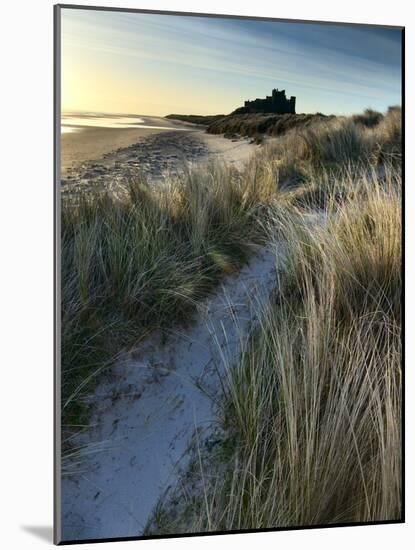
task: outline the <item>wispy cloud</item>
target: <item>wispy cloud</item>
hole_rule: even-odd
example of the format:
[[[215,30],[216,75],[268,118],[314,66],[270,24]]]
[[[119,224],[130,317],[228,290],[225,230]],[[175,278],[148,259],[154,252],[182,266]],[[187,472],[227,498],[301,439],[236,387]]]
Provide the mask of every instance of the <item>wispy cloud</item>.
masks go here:
[[[63,10],[63,42],[65,82],[70,86],[70,78],[76,79],[77,61],[80,73],[85,71],[85,65],[96,72],[98,80],[110,80],[114,93],[103,102],[100,89],[95,90],[97,106],[86,104],[85,109],[125,110],[146,113],[147,104],[159,103],[160,115],[174,110],[176,93],[178,106],[184,97],[192,103],[182,107],[189,112],[225,112],[238,106],[242,99],[267,93],[275,86],[287,88],[287,93],[298,96],[298,109],[304,111],[316,110],[342,112],[359,110],[369,105],[382,109],[400,100],[401,63],[400,54],[400,31],[365,27],[332,26],[290,23],[125,13]],[[140,81],[151,98],[140,92]],[[84,95],[92,99],[92,89]],[[77,97],[81,100],[82,94],[78,91]],[[80,108],[79,104],[67,107]],[[169,88],[173,94],[165,93]]]

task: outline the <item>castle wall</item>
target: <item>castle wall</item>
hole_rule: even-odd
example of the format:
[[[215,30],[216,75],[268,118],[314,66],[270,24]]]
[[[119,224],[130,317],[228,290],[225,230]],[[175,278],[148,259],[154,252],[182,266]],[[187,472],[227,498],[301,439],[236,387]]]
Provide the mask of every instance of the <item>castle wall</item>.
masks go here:
[[[295,114],[295,103],[296,99],[293,95],[289,100],[285,94],[285,90],[279,91],[274,89],[271,96],[267,96],[263,99],[259,98],[251,101],[248,100],[244,102],[244,107],[237,109],[236,112],[243,113],[270,113],[283,114],[290,113]]]

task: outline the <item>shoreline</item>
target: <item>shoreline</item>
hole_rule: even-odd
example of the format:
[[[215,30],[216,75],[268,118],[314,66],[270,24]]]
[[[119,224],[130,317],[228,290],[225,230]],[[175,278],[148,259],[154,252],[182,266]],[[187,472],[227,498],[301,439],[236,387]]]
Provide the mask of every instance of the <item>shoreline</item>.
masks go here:
[[[72,194],[98,185],[113,191],[129,176],[136,176],[138,172],[144,174],[150,183],[157,183],[164,180],[166,176],[183,173],[186,166],[200,164],[213,160],[222,161],[241,169],[260,146],[255,144],[248,138],[228,139],[220,135],[207,134],[203,128],[187,126],[178,128],[171,126],[164,130],[143,128],[136,129],[87,128],[81,132],[68,133],[63,135],[62,144],[72,142],[77,145],[62,152],[61,190],[66,194]],[[79,147],[83,149],[76,164],[71,160],[71,156],[77,156]]]
[[[102,159],[104,155],[112,152],[117,149],[122,148],[141,141],[150,135],[164,131],[162,130],[138,129],[128,128],[124,129],[112,128],[84,127],[78,131],[62,134],[61,139],[61,176],[65,176],[75,170],[81,165],[86,162],[95,161]]]
[[[150,136],[174,130],[187,133],[194,131],[195,125],[158,117],[140,116],[142,124],[132,125],[127,127],[95,126],[73,126],[74,131],[65,132],[61,133],[61,177],[75,170],[84,163],[101,160],[104,156],[115,152],[121,149],[141,142]],[[64,126],[72,127],[69,123]]]

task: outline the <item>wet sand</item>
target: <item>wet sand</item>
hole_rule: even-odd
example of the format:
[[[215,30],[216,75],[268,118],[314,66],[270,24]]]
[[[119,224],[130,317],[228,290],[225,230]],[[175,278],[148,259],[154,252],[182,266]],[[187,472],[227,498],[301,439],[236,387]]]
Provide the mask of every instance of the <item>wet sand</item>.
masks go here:
[[[61,173],[64,177],[70,170],[75,168],[85,162],[98,160],[107,154],[140,142],[146,138],[155,134],[162,133],[170,130],[191,131],[195,129],[195,125],[173,121],[159,117],[140,117],[144,120],[144,125],[139,125],[135,128],[85,127],[80,127],[71,132],[61,134]],[[156,128],[147,128],[146,125],[153,126]]]
[[[253,144],[249,138],[227,139],[220,135],[207,134],[204,128],[199,126],[172,122],[154,118],[150,121],[159,128],[84,128],[78,132],[62,134],[62,159],[61,188],[64,195],[68,198],[93,187],[107,190],[117,195],[125,191],[125,183],[139,173],[145,176],[148,182],[157,183],[172,175],[182,173],[188,165],[200,164],[212,160],[223,161],[240,169],[243,165],[260,146]]]
[[[82,130],[63,134],[61,140],[61,170],[62,176],[66,175],[68,171],[86,161],[98,160],[108,153],[117,149],[127,147],[132,144],[140,141],[148,136],[164,131],[165,130],[147,129],[138,129],[98,128],[83,128]]]

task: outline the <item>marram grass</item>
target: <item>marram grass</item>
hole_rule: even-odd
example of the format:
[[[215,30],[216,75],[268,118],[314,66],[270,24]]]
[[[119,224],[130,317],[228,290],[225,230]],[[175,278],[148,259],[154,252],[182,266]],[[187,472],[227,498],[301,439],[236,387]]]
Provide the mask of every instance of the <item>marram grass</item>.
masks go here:
[[[236,271],[248,256],[247,243],[254,239],[283,242],[287,261],[270,301],[259,314],[261,325],[245,344],[242,355],[224,366],[222,406],[217,417],[222,439],[214,451],[202,452],[180,487],[160,504],[146,530],[150,533],[263,528],[394,519],[401,516],[401,341],[400,337],[401,253],[400,110],[391,108],[384,117],[369,111],[361,119],[334,118],[294,129],[262,148],[242,172],[218,163],[177,176],[154,188],[141,180],[126,182],[119,197],[99,192],[62,202],[62,399],[64,431],[69,434],[89,420],[84,398],[121,351],[135,344],[151,330],[182,321],[226,273]]]

